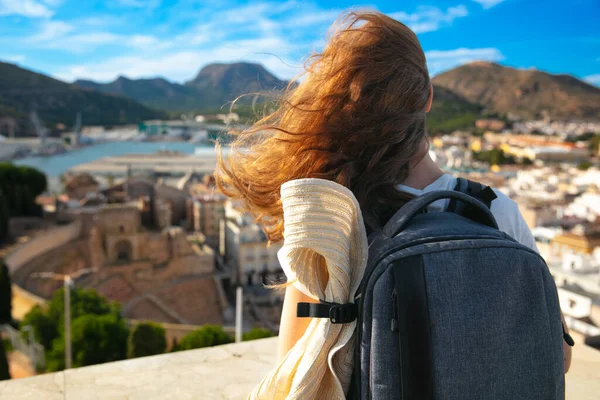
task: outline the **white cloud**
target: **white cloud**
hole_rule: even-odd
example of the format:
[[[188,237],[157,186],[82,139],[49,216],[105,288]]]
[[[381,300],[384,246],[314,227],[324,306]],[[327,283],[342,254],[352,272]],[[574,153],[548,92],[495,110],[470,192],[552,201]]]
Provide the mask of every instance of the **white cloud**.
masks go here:
[[[447,50],[434,50],[425,52],[429,71],[432,76],[449,69],[474,61],[502,61],[505,57],[498,48],[477,48],[473,49],[465,48],[457,48],[459,49]]]
[[[480,4],[484,9],[488,9],[493,7],[505,1],[506,0],[472,0],[475,2]]]
[[[129,46],[136,48],[144,48],[155,45],[159,44],[160,41],[156,37],[144,35],[134,35],[129,37],[128,37],[126,41]]]
[[[41,26],[41,30],[36,34],[28,38],[27,41],[32,43],[47,44],[47,42],[55,40],[59,38],[63,37],[74,29],[73,25],[60,21],[45,21]]]
[[[592,74],[594,75],[590,75],[583,77],[583,80],[593,85],[600,87],[600,74]]]
[[[80,78],[104,81],[110,81],[121,75],[136,78],[162,76],[180,83],[193,78],[201,66],[214,62],[248,61],[261,63],[279,78],[290,79],[303,71],[302,58],[313,49],[316,37],[305,38],[306,29],[312,30],[311,35],[320,35],[321,25],[332,22],[340,14],[339,10],[323,10],[311,2],[292,0],[287,2],[261,1],[230,7],[211,7],[193,11],[193,19],[181,19],[182,23],[196,20],[196,24],[172,35],[173,23],[161,31],[161,25],[152,31],[156,36],[139,31],[134,35],[122,35],[93,24],[101,21],[92,19],[87,26],[82,18],[70,21],[76,28],[52,41],[46,41],[43,46],[75,53],[91,55],[97,47],[110,54],[102,60],[92,57],[69,65],[59,64],[51,73],[59,78],[70,81]],[[126,3],[131,6],[142,5],[136,1]],[[449,9],[448,14],[452,17],[456,12]],[[123,46],[132,50],[128,52],[122,50]]]
[[[0,16],[11,15],[19,15],[32,18],[49,17],[53,16],[53,11],[44,4],[35,0],[0,0]]]
[[[63,5],[62,4],[64,0],[43,0],[41,1],[51,7],[59,7],[57,6]]]
[[[154,9],[158,7],[161,3],[161,0],[117,0],[120,5],[125,7],[140,8]]]
[[[40,32],[26,39],[26,42],[39,47],[54,49],[58,49],[73,53],[79,53],[90,52],[100,46],[124,46],[142,50],[152,46],[153,50],[168,48],[170,42],[164,42],[153,36],[145,35],[122,35],[109,32],[99,31],[91,31],[84,33],[77,33],[75,25],[69,24],[62,21],[45,21],[41,26]],[[82,24],[79,20],[78,25]]]
[[[333,9],[319,12],[307,12],[301,15],[290,18],[285,22],[288,27],[293,27],[297,28],[302,27],[306,27],[323,24],[332,24],[337,18],[341,14],[340,10]]]
[[[78,26],[87,27],[85,28],[94,27],[105,27],[120,24],[124,22],[124,18],[111,15],[96,15],[94,16],[86,17],[70,21]]]
[[[160,41],[157,37],[142,35],[121,35],[108,32],[89,32],[91,33],[72,35],[66,36],[47,45],[51,48],[61,49],[76,53],[89,52],[101,46],[123,46],[133,48],[139,50],[144,50],[152,47],[152,51],[169,47],[169,43]]]
[[[465,17],[468,15],[468,9],[463,5],[459,5],[457,6],[448,8],[445,12],[439,8],[430,6],[421,6],[417,8],[417,11],[411,14],[402,11],[389,14],[391,17],[407,25],[417,34],[428,32],[435,31],[443,27],[451,25],[455,19]]]
[[[23,55],[10,55],[6,56],[0,57],[11,62],[17,63],[21,63],[25,61],[26,57]]]
[[[122,75],[133,79],[164,76],[173,81],[182,82],[192,79],[197,73],[200,67],[208,63],[221,62],[247,61],[261,63],[270,71],[280,78],[290,78],[302,71],[301,65],[293,65],[286,55],[293,51],[294,47],[279,37],[266,37],[254,39],[247,39],[227,42],[221,46],[204,48],[199,50],[188,50],[174,51],[158,54],[154,53],[145,55],[114,57],[100,62],[74,65],[59,70],[52,75],[69,82],[78,79],[90,79],[98,81],[111,81]],[[273,49],[277,49],[278,56],[284,54],[285,61],[272,54]]]

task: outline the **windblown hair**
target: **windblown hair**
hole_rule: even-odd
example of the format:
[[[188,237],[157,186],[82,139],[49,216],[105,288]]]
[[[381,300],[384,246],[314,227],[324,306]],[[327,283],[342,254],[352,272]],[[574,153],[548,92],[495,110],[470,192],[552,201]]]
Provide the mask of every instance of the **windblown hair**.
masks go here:
[[[310,56],[305,66],[305,79],[296,87],[290,84],[280,101],[278,109],[260,120],[247,130],[231,133],[237,135],[227,162],[218,146],[218,163],[215,175],[217,185],[227,196],[242,200],[244,206],[263,226],[270,241],[277,242],[283,238],[283,212],[280,197],[280,186],[287,181],[302,178],[321,178],[334,181],[350,189],[358,200],[366,220],[378,220],[377,209],[383,206],[401,205],[407,197],[394,188],[408,177],[411,162],[419,152],[425,152],[425,110],[430,94],[430,83],[425,56],[415,34],[405,25],[378,12],[350,12],[334,25],[331,36],[322,53]]]

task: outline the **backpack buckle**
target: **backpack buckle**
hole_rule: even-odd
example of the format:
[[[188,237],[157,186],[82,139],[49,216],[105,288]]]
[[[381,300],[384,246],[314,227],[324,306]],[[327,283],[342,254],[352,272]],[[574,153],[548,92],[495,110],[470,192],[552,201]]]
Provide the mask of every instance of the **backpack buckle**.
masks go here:
[[[338,324],[349,323],[353,321],[357,318],[357,308],[356,304],[352,303],[346,304],[334,304],[330,306],[329,313],[329,317],[330,321],[334,324]]]

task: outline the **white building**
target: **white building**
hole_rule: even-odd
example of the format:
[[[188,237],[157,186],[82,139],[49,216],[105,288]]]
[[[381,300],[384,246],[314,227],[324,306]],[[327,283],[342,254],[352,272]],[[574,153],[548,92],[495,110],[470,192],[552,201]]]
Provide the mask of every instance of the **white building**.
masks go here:
[[[588,187],[586,186],[594,185],[598,188],[600,188],[600,169],[596,168],[591,168],[584,172],[578,171],[578,175],[573,178],[573,184],[579,186],[583,186]]]
[[[243,212],[236,203],[228,200],[225,206],[226,220],[222,231],[224,248],[225,260],[232,268],[233,281],[249,285],[260,283],[264,275],[269,274],[273,275],[280,273],[281,269],[277,256],[277,252],[282,247],[281,243],[269,245],[265,234],[261,226],[255,223],[252,216]]]
[[[596,219],[600,217],[600,193],[585,193],[574,199],[574,201],[565,208],[565,215],[586,219],[591,222],[595,221]]]
[[[586,256],[578,254],[564,254],[561,262],[549,264],[550,271],[557,285],[560,304],[566,321],[569,328],[582,334],[587,337],[595,337],[600,336],[600,250],[593,256]]]
[[[207,243],[212,246],[217,246],[219,242],[220,232],[220,221],[225,219],[225,211],[226,197],[218,192],[212,194],[208,194],[196,196],[193,201],[193,229],[204,234]]]

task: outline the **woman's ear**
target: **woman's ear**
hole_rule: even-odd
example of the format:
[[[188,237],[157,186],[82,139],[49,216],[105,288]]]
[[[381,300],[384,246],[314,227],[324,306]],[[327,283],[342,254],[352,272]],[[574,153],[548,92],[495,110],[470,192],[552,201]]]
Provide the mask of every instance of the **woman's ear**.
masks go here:
[[[425,112],[429,112],[431,108],[433,97],[433,86],[432,84],[430,85],[429,98],[426,107]]]

